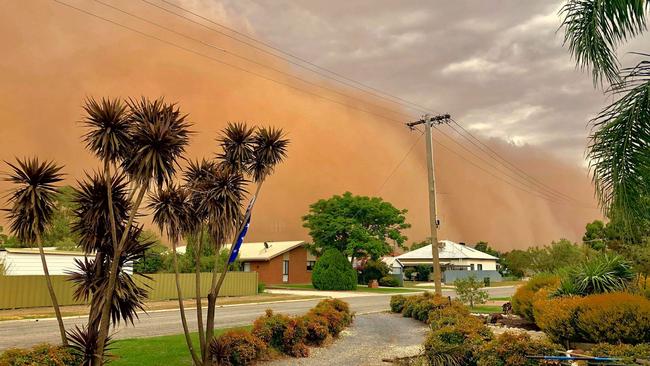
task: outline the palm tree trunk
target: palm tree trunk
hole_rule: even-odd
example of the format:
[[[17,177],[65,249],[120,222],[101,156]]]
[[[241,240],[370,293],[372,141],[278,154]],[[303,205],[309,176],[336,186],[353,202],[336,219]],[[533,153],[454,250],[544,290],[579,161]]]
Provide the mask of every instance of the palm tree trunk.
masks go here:
[[[220,289],[225,279],[228,269],[228,261],[234,250],[236,242],[244,229],[247,222],[251,215],[253,207],[255,202],[253,202],[253,206],[248,211],[242,221],[237,231],[230,249],[228,258],[220,275],[218,281],[214,282],[217,274],[216,261],[213,270],[212,284],[210,293],[208,295],[208,309],[206,327],[206,347],[210,344],[214,335],[214,321],[216,302]],[[256,191],[252,198],[256,199],[257,198],[262,187],[263,181],[261,181],[257,186]],[[205,366],[209,366],[209,360],[204,354],[203,365]]]
[[[195,251],[195,293],[196,303],[197,321],[201,355],[204,360],[206,357],[206,353],[205,334],[203,322],[202,309],[201,286],[201,272],[200,259],[202,251],[203,229],[201,224],[197,247]]]
[[[56,295],[54,291],[43,247],[42,242],[41,236],[37,228],[36,233],[36,243],[38,247],[40,256],[48,290],[50,296],[57,320],[61,338],[61,341],[64,346],[68,345],[65,329],[61,314],[60,309]],[[34,220],[34,225],[38,228],[38,219],[36,214]]]
[[[184,300],[180,283],[180,276],[176,249],[177,245],[177,240],[174,240],[172,244],[173,254],[173,263],[175,275],[175,279],[178,297],[181,320],[186,342],[195,366],[201,366],[201,361],[198,357],[195,351],[191,340],[186,317],[183,301]]]
[[[119,242],[115,247],[110,269],[108,274],[109,278],[107,287],[105,292],[99,295],[104,297],[103,305],[101,313],[100,326],[98,335],[97,346],[93,365],[100,366],[103,364],[103,356],[106,340],[108,336],[110,324],[110,312],[112,300],[117,282],[119,259],[121,255],[123,245],[127,238],[137,212],[147,190],[147,185],[141,185],[139,194],[133,206],[126,226]]]

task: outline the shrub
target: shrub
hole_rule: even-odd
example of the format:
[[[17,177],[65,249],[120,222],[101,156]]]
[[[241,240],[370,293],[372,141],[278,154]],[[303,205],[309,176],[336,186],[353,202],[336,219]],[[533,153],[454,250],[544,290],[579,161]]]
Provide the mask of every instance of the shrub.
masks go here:
[[[342,253],[335,249],[327,249],[318,260],[315,265],[312,272],[312,283],[315,288],[319,290],[356,290],[357,280],[357,274],[347,259]]]
[[[405,279],[409,280],[413,280],[413,275],[414,275],[416,271],[415,268],[411,267],[407,267],[409,268],[404,269],[404,273]]]
[[[534,316],[537,326],[545,332],[552,341],[564,344],[569,341],[576,341],[580,339],[578,334],[577,323],[578,314],[580,307],[584,299],[577,297],[567,297],[565,298],[543,299],[535,301],[533,307]]]
[[[505,332],[494,339],[477,348],[476,357],[476,366],[535,366],[540,364],[538,360],[527,359],[526,355],[554,355],[561,347],[547,341],[533,339],[526,333],[521,333]]]
[[[650,342],[650,301],[641,296],[627,293],[611,293],[585,297],[577,318],[577,327],[586,340],[591,342],[626,343],[634,344],[644,342]]]
[[[473,362],[473,354],[479,345],[491,339],[491,331],[477,318],[469,317],[458,321],[458,323],[452,326],[445,326],[431,331],[424,343],[424,355],[430,365],[435,366],[439,365],[442,366],[471,365]]]
[[[417,320],[424,321],[424,322],[428,321],[429,316],[429,312],[435,309],[443,307],[449,304],[449,300],[439,296],[435,296],[428,292],[421,295],[416,295],[407,297],[404,303],[402,314],[405,317],[411,317]]]
[[[531,321],[534,321],[533,308],[533,303],[537,292],[543,289],[549,290],[554,290],[559,286],[560,280],[558,276],[546,274],[541,274],[532,278],[524,285],[518,288],[511,300],[514,313],[515,313]]]
[[[384,262],[380,260],[368,260],[365,264],[359,275],[359,282],[363,284],[367,284],[373,280],[379,280],[389,274],[390,270],[388,266]]]
[[[406,301],[406,297],[402,295],[395,295],[391,297],[390,304],[391,311],[395,313],[401,313],[404,308],[404,305]]]
[[[321,317],[327,320],[327,324],[329,331],[332,336],[337,336],[346,327],[352,323],[353,318],[353,314],[350,312],[348,304],[338,299],[327,299],[320,302],[312,309],[308,313],[309,316],[314,316]]]
[[[628,364],[634,364],[636,359],[641,359],[646,360],[650,359],[650,343],[644,343],[635,345],[623,344],[619,344],[599,343],[590,350],[590,355],[598,357],[608,357],[621,358],[621,363]]]
[[[265,287],[266,289],[265,283],[261,282],[258,282],[258,286],[257,293],[264,293],[265,291]]]
[[[388,275],[390,276],[385,276],[379,279],[379,284],[380,286],[391,287],[397,287],[399,286],[399,282],[395,277]]]
[[[315,346],[319,346],[323,344],[327,339],[330,335],[329,324],[328,319],[322,316],[317,315],[313,314],[308,314],[303,318],[307,333],[306,334],[306,340],[307,344]]]
[[[470,317],[470,313],[466,306],[457,301],[453,301],[450,305],[440,308],[435,309],[429,312],[428,320],[427,321],[432,329],[438,328],[450,325],[455,325],[465,318]]]
[[[294,318],[280,314],[275,314],[269,308],[265,315],[255,320],[253,327],[252,334],[260,339],[272,348],[276,349],[285,354],[297,357],[306,356],[307,349],[304,346],[304,342],[307,332],[304,322],[299,318]]]
[[[415,267],[415,271],[417,272],[416,276],[416,280],[419,281],[428,281],[429,279],[429,275],[431,274],[432,270],[432,266],[422,265],[418,265]]]
[[[241,366],[252,365],[258,359],[259,359],[266,349],[266,344],[260,339],[249,332],[244,330],[233,330],[225,333],[212,341],[210,345],[210,353],[212,360],[216,365],[231,366]]]
[[[43,366],[69,366],[82,364],[82,357],[74,354],[71,349],[60,346],[54,346],[47,344],[42,344],[29,349],[16,349],[18,348],[9,349],[0,355],[0,366],[32,366],[36,365]]]

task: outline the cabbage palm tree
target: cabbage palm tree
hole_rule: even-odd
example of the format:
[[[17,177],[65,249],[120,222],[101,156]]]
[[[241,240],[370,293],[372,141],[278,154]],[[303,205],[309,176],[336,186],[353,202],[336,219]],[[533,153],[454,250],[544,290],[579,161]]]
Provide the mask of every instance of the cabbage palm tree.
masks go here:
[[[193,346],[187,322],[184,304],[184,299],[181,288],[177,254],[177,246],[181,235],[188,230],[191,215],[189,197],[186,191],[182,187],[172,184],[164,188],[159,190],[154,194],[150,195],[150,203],[148,207],[153,211],[153,221],[158,227],[161,233],[165,232],[172,244],[172,249],[173,263],[182,325],[187,345],[190,353],[195,365],[201,365],[201,361],[196,352]]]
[[[59,328],[62,344],[67,345],[66,333],[57,298],[53,288],[43,248],[42,235],[51,220],[54,207],[54,199],[57,192],[56,184],[62,180],[60,171],[61,167],[50,161],[40,161],[36,158],[22,160],[18,159],[15,164],[6,162],[13,171],[4,179],[16,186],[8,197],[11,208],[7,210],[11,230],[18,239],[25,243],[37,244],[48,290],[56,316]]]
[[[598,197],[601,206],[610,217],[617,216],[625,225],[627,231],[631,231],[641,222],[650,218],[646,197],[650,192],[650,55],[639,53],[645,59],[635,66],[621,69],[616,53],[618,46],[629,39],[639,35],[647,28],[646,18],[650,9],[650,3],[646,0],[569,0],[561,10],[565,32],[565,42],[580,68],[591,68],[594,85],[610,83],[609,91],[617,100],[600,112],[592,122],[593,128],[588,149],[588,154]]]
[[[231,123],[223,130],[223,135],[219,140],[222,152],[219,156],[221,169],[208,180],[211,187],[207,189],[208,194],[204,199],[208,213],[209,221],[214,225],[210,229],[214,243],[222,243],[231,235],[233,240],[228,257],[232,256],[237,241],[249,220],[256,199],[265,180],[273,171],[276,165],[283,161],[286,157],[286,150],[289,143],[281,129],[271,128],[248,128],[244,123]],[[216,300],[228,269],[227,263],[221,272],[219,279],[215,282],[217,269],[213,269],[213,279],[210,292],[208,296],[208,311],[206,325],[206,344],[210,343],[214,334],[214,321]],[[245,191],[243,187],[245,174],[251,177],[252,182],[257,185],[246,212],[242,214],[242,204]],[[209,365],[209,360],[206,352],[203,360],[205,366]]]
[[[178,167],[178,163],[185,151],[190,135],[189,124],[186,120],[188,116],[182,114],[176,105],[167,103],[161,98],[153,101],[143,97],[139,100],[129,99],[126,104],[129,110],[127,119],[129,125],[128,136],[130,140],[126,153],[121,155],[120,167],[126,174],[130,182],[134,187],[132,191],[133,200],[128,218],[120,235],[113,236],[113,255],[107,275],[109,279],[101,295],[106,299],[113,299],[120,274],[119,270],[119,261],[128,242],[134,221],[146,193],[153,186],[159,189],[164,185],[171,183]],[[106,300],[102,304],[94,365],[102,365],[103,361],[102,357],[109,331],[111,306],[112,301]]]

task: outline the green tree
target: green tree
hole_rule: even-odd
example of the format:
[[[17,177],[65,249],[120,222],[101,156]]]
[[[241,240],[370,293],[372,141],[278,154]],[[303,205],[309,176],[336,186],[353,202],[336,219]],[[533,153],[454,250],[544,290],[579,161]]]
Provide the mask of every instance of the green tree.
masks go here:
[[[390,271],[389,267],[383,261],[379,260],[368,260],[363,266],[359,278],[359,282],[363,284],[367,284],[373,280],[377,280],[388,275]]]
[[[504,274],[511,275],[517,277],[523,277],[531,274],[530,268],[531,264],[531,256],[528,251],[515,249],[506,253],[502,257],[502,263],[504,267]]]
[[[498,258],[501,257],[501,253],[498,251],[494,249],[489,246],[488,242],[482,241],[480,241],[475,244],[474,249],[478,250],[487,254],[494,256]]]
[[[605,224],[600,220],[595,220],[592,222],[587,224],[585,228],[585,233],[582,239],[583,243],[596,250],[604,250],[607,246],[608,237]]]
[[[650,191],[650,79],[650,60],[647,54],[638,54],[646,58],[633,67],[620,69],[617,54],[618,46],[648,29],[646,23],[650,2],[643,0],[569,0],[562,8],[565,42],[579,67],[591,69],[594,85],[607,81],[610,85],[609,91],[615,100],[592,120],[593,127],[587,154],[592,169],[594,182],[600,204],[607,214],[617,213],[626,233],[639,226],[639,222],[646,221],[650,215],[647,196]]]
[[[313,241],[312,249],[318,254],[323,253],[325,249],[334,248],[353,259],[369,257],[373,259],[377,259],[393,251],[392,243],[400,248],[408,238],[402,234],[402,230],[409,228],[410,224],[406,223],[406,216],[407,210],[399,210],[389,203],[378,197],[356,196],[349,192],[342,195],[336,195],[328,199],[322,199],[311,205],[309,213],[303,217],[303,226],[309,229],[309,233]]]
[[[72,249],[78,247],[79,243],[79,237],[72,229],[75,218],[74,214],[76,207],[74,200],[74,188],[68,185],[60,188],[54,198],[54,208],[51,223],[44,233],[43,238],[44,243],[48,246],[53,246],[62,249]]]
[[[458,279],[454,281],[454,284],[456,293],[462,302],[470,304],[470,308],[474,308],[474,304],[482,304],[486,302],[489,296],[487,292],[480,289],[483,287],[483,283],[479,281],[473,276],[470,276],[464,279]]]
[[[431,238],[427,238],[427,239],[417,242],[412,243],[408,250],[412,251],[426,246],[431,244]]]

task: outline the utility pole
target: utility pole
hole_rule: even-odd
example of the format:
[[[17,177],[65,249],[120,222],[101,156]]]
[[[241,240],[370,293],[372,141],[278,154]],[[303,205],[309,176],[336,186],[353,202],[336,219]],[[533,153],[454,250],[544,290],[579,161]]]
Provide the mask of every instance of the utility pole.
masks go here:
[[[449,119],[451,118],[449,114],[435,116],[425,115],[421,120],[414,122],[410,122],[405,125],[412,129],[418,125],[425,124],[427,163],[428,169],[429,205],[432,255],[432,263],[434,274],[435,294],[442,296],[441,279],[441,272],[439,256],[438,237],[437,233],[438,225],[436,199],[436,193],[434,167],[432,139],[432,124],[439,124],[448,123]]]

